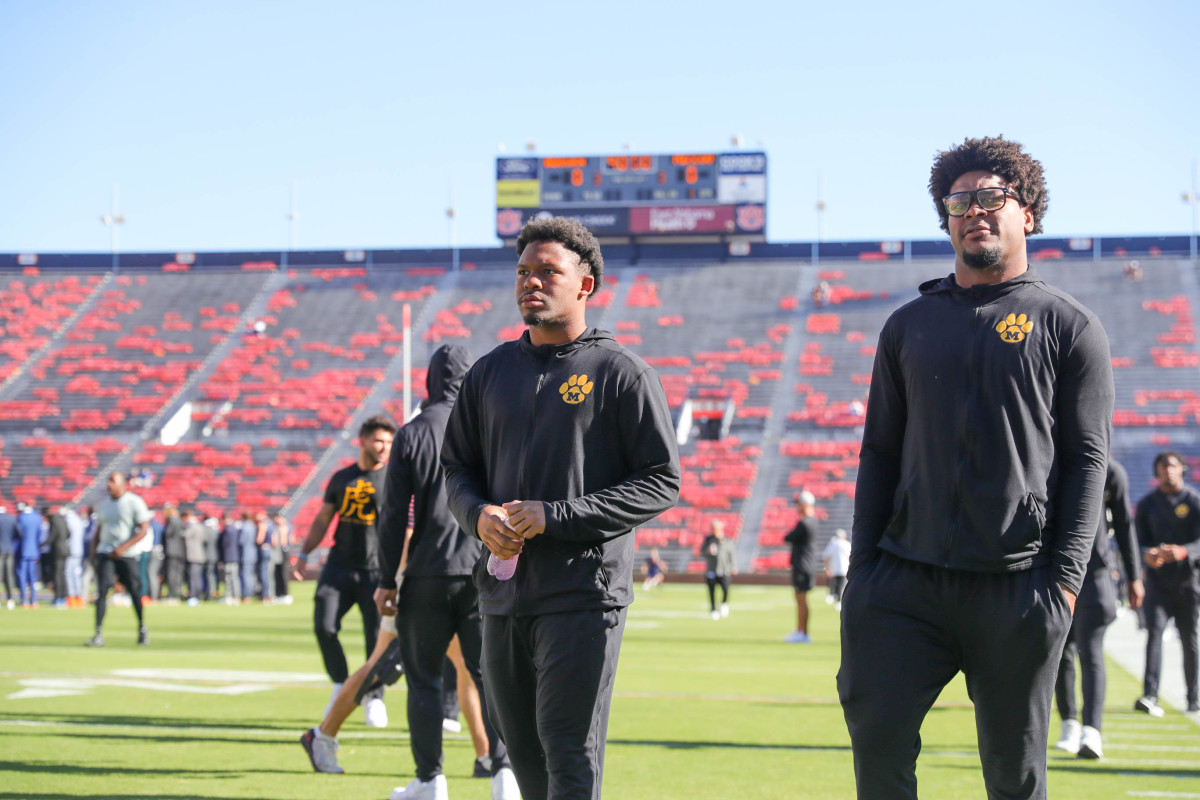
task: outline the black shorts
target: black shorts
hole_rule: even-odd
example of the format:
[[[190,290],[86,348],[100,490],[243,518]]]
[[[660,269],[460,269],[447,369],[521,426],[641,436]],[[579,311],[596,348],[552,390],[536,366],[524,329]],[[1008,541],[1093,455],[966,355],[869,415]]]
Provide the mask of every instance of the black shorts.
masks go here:
[[[814,584],[814,578],[811,573],[801,572],[792,572],[792,584],[796,592],[807,592],[811,590]]]

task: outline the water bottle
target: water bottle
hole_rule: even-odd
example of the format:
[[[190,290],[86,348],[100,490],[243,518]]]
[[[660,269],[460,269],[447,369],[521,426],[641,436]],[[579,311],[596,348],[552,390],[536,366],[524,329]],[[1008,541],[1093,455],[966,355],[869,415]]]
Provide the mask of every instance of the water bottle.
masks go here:
[[[511,579],[515,573],[519,554],[507,560],[501,559],[493,553],[489,553],[489,557],[487,567],[488,572],[498,580],[502,581]]]
[[[505,560],[498,557],[493,553],[489,553],[487,568],[489,574],[497,579],[502,581],[511,579],[514,575],[516,570],[519,553],[510,559]],[[505,525],[511,529],[505,516]]]

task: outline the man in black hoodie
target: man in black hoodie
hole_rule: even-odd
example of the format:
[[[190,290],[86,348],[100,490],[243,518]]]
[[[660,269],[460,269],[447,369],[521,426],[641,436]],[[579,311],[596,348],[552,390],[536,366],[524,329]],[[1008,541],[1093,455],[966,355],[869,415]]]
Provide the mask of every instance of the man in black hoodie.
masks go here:
[[[442,453],[449,507],[463,529],[476,533],[491,553],[474,568],[483,615],[483,675],[491,717],[507,746],[524,800],[599,797],[610,700],[627,607],[632,600],[634,529],[675,504],[679,493],[680,471],[674,428],[660,379],[646,363],[619,345],[610,334],[585,325],[586,301],[600,286],[604,260],[590,231],[574,220],[553,218],[528,222],[517,240],[516,301],[529,330],[519,340],[500,345],[470,368],[451,414]],[[505,581],[494,576],[512,559],[518,558],[513,575]]]
[[[480,692],[491,759],[493,798],[517,800],[515,781],[503,744],[488,721],[480,663],[482,632],[477,592],[470,575],[482,552],[480,540],[464,532],[447,509],[445,482],[440,457],[447,421],[472,358],[460,345],[443,345],[432,354],[426,376],[427,396],[420,414],[400,429],[394,442],[387,474],[386,492],[390,502],[380,529],[381,581],[375,597],[382,615],[397,616],[397,633],[407,684],[407,708],[411,747],[417,770],[415,783],[393,793],[394,797],[436,796],[437,784],[443,784],[442,720],[443,663],[452,638],[457,634],[464,660]],[[411,502],[413,523],[402,584],[398,587],[395,577],[404,549]]]
[[[1013,142],[998,138],[969,139],[936,157],[929,187],[957,256],[951,276],[922,284],[920,297],[893,313],[880,334],[871,384],[856,491],[851,563],[842,614],[842,661],[837,684],[853,747],[859,798],[915,798],[921,722],[942,689],[961,669],[975,707],[980,755],[989,798],[1045,798],[1046,754],[1054,676],[1091,552],[1103,500],[1114,392],[1107,338],[1095,316],[1071,297],[1045,284],[1028,263],[1026,237],[1039,232],[1047,201],[1041,165]]]

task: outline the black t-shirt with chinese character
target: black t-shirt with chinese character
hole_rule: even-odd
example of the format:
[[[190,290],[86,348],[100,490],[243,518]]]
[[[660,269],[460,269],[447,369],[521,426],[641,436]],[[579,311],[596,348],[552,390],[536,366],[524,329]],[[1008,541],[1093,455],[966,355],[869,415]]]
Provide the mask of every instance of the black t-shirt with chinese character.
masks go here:
[[[334,473],[325,490],[324,501],[333,505],[338,518],[333,544],[329,552],[328,561],[343,567],[379,571],[380,565],[377,525],[384,507],[386,468],[366,472],[356,463]]]

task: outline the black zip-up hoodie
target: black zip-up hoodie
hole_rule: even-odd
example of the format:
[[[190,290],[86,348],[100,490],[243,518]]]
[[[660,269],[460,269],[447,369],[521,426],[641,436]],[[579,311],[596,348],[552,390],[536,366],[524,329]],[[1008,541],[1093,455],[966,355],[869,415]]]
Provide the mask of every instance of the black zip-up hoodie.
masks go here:
[[[449,421],[442,453],[450,508],[464,530],[477,534],[477,520],[484,506],[520,500],[543,501],[546,512],[545,532],[526,541],[513,579],[499,582],[486,572],[486,556],[474,569],[483,614],[529,615],[624,607],[631,603],[634,541],[630,531],[676,504],[680,485],[680,468],[673,424],[660,378],[646,363],[617,343],[610,333],[592,328],[567,345],[534,346],[527,331],[518,341],[501,344],[469,370]]]
[[[395,575],[402,555],[411,498],[413,509],[413,530],[405,572],[406,577],[469,576],[483,548],[479,539],[462,531],[447,507],[445,477],[439,460],[448,418],[471,360],[470,353],[460,345],[440,346],[431,356],[426,378],[427,398],[419,415],[404,426],[396,435],[387,470],[387,510],[379,530],[382,562],[381,588],[396,589]]]
[[[903,558],[954,569],[980,571],[1014,571],[1051,563],[1057,580],[1077,595],[1081,586],[1102,507],[1114,396],[1108,340],[1097,318],[1072,297],[1046,284],[1032,268],[1004,283],[960,288],[952,276],[920,285],[921,297],[896,310],[881,331],[873,373],[856,491],[851,576],[881,548]]]

